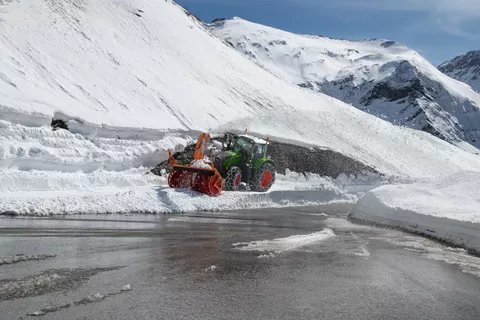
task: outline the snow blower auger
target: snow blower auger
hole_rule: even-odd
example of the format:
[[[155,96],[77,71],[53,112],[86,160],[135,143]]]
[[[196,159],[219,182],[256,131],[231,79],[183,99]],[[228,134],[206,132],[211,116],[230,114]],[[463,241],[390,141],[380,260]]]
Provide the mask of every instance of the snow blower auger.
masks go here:
[[[213,162],[205,159],[205,153],[207,144],[210,139],[210,134],[203,133],[198,139],[193,160],[189,165],[179,165],[173,157],[172,152],[168,151],[170,164],[173,168],[173,170],[168,177],[168,185],[172,188],[189,188],[202,193],[213,196],[218,196],[222,191],[222,178],[219,172],[215,168]]]

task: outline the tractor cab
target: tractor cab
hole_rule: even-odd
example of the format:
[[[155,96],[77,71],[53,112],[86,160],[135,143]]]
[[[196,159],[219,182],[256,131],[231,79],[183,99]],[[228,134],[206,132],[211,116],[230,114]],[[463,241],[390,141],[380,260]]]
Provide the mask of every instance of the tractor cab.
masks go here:
[[[245,134],[241,135],[237,135],[232,133],[226,133],[223,142],[222,153],[218,154],[215,159],[215,166],[219,171],[225,183],[225,190],[237,190],[241,182],[247,184],[251,190],[265,192],[270,188],[275,179],[275,169],[273,161],[267,156],[267,152],[269,141],[253,136]]]
[[[233,152],[239,152],[243,155],[245,162],[253,162],[258,159],[266,156],[267,146],[268,142],[265,140],[250,136],[244,135],[240,135],[237,139],[232,149]]]

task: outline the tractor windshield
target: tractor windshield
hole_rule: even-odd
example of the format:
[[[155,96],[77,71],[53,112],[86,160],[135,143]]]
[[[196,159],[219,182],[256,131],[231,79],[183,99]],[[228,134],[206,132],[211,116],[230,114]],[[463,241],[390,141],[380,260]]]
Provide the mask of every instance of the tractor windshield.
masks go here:
[[[233,149],[234,152],[245,152],[249,153],[253,145],[253,142],[249,139],[243,137],[239,137],[241,138],[238,138]]]

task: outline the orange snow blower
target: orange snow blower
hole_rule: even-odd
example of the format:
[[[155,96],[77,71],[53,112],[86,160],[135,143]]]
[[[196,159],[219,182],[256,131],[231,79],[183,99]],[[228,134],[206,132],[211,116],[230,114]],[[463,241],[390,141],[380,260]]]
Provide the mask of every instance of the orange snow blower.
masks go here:
[[[205,157],[205,153],[208,141],[211,139],[210,134],[203,133],[198,139],[193,160],[189,165],[179,165],[174,158],[170,150],[168,150],[169,160],[170,165],[173,167],[173,171],[168,175],[168,185],[172,188],[190,188],[194,190],[208,195],[215,196],[219,195],[222,191],[222,178],[220,174],[214,166],[212,156],[209,161]]]

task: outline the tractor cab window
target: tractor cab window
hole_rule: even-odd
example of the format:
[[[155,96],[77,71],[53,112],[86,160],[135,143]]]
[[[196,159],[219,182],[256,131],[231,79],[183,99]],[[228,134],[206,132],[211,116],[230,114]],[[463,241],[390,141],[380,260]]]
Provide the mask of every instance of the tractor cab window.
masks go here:
[[[252,147],[253,143],[251,140],[241,137],[239,138],[238,138],[233,149],[234,152],[240,152],[249,153]]]
[[[261,155],[265,154],[265,149],[266,145],[257,144],[254,149],[254,154],[261,154]]]

